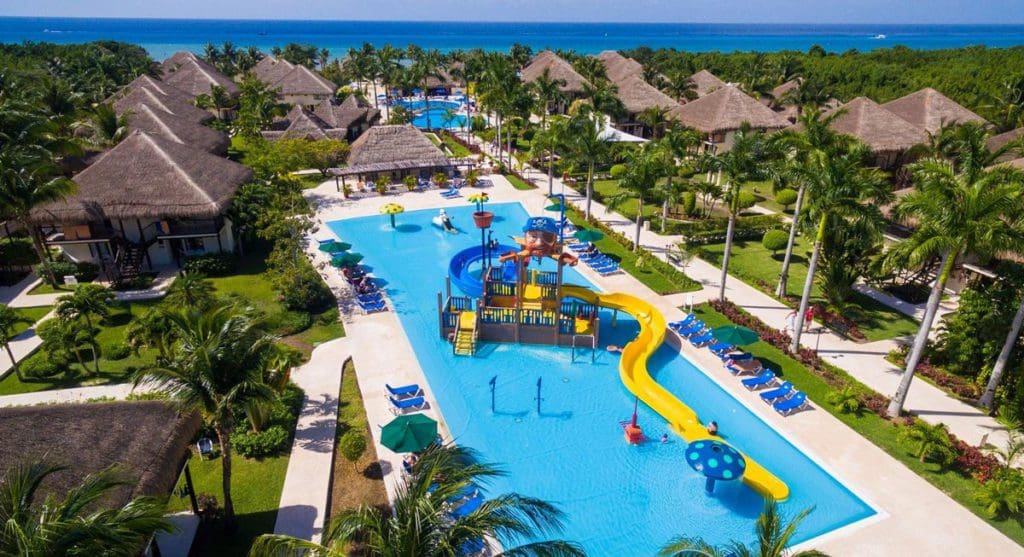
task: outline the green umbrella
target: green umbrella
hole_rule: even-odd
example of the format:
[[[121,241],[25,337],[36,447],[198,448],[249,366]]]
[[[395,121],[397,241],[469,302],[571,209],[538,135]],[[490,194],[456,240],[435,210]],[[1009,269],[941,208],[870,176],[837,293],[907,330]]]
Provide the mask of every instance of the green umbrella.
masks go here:
[[[344,267],[353,266],[359,263],[363,259],[364,255],[354,252],[347,252],[342,254],[334,256],[331,261],[331,264],[336,267]]]
[[[726,344],[737,346],[748,345],[758,341],[759,337],[757,333],[750,329],[740,326],[722,326],[712,330],[712,334],[717,341]]]
[[[335,240],[331,240],[320,245],[319,250],[323,252],[330,253],[346,251],[352,247],[350,243],[340,242]]]
[[[563,211],[563,207],[561,204],[555,203],[557,204],[550,205],[546,207],[545,208],[546,211],[559,212]]]
[[[574,237],[582,242],[592,242],[600,240],[606,236],[601,232],[596,230],[584,229],[583,230],[579,230],[574,233]]]
[[[419,452],[431,445],[437,439],[437,422],[424,414],[417,413],[399,416],[383,427],[381,433],[381,444],[397,453]]]

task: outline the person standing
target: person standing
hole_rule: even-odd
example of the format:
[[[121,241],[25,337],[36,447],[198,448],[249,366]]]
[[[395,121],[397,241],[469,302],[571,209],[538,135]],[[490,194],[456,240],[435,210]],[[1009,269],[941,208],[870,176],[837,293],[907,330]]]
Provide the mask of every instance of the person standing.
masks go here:
[[[810,332],[811,327],[813,322],[814,312],[814,306],[808,305],[807,309],[805,313],[804,318],[805,332]]]

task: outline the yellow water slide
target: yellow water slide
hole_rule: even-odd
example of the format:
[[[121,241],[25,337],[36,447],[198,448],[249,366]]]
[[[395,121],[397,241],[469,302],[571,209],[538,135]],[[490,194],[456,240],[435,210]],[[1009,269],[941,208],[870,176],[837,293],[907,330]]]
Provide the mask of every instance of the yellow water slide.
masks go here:
[[[639,336],[623,348],[620,363],[620,376],[626,388],[665,419],[689,443],[703,438],[726,442],[717,436],[709,434],[695,412],[654,380],[647,371],[647,361],[664,341],[667,325],[661,313],[649,303],[639,298],[623,293],[599,294],[589,289],[577,286],[565,285],[562,289],[563,294],[603,307],[623,311],[633,316],[640,324]],[[759,493],[782,501],[789,497],[789,488],[785,483],[745,454],[746,469],[742,479],[746,484]]]

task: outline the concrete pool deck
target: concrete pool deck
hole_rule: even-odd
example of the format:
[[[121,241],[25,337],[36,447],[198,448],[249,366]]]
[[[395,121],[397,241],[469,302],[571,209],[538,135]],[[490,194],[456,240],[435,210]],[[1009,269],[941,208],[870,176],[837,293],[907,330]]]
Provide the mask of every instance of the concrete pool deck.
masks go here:
[[[723,388],[878,511],[877,515],[804,543],[833,555],[938,555],[961,554],[1024,555],[1023,549],[827,412],[818,409],[783,418],[740,385],[708,351],[693,348],[670,333],[667,342]],[[384,383],[418,383],[424,387],[430,407],[424,412],[439,420],[445,441],[451,440],[443,417],[398,317],[392,312],[364,315],[347,311],[344,316],[351,352],[378,456],[382,463],[388,497],[393,498],[401,473],[401,457],[380,445],[380,427],[392,418],[384,393]],[[404,206],[407,211],[467,205],[465,197],[448,200],[441,198],[435,190],[342,201],[332,180],[304,193],[317,207],[316,218],[319,228],[312,236],[322,240],[333,236],[324,224],[330,221],[378,214],[381,205],[394,202]],[[677,296],[659,296],[628,274],[601,277],[580,265],[579,270],[592,283],[609,292],[620,291],[638,295],[656,306],[670,322],[682,317]],[[532,214],[542,214],[546,201],[541,191],[516,191],[502,176],[490,176],[493,186],[487,190],[492,203],[519,202]],[[334,289],[348,290],[339,273],[325,264],[320,270]],[[326,263],[326,257],[313,245],[309,248],[317,263]],[[343,298],[342,309],[351,308]]]

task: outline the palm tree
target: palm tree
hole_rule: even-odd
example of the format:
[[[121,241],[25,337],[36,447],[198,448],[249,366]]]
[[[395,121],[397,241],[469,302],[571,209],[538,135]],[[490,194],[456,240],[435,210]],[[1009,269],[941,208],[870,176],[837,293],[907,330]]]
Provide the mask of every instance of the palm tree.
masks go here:
[[[396,48],[390,44],[386,44],[376,50],[376,59],[375,70],[385,89],[385,95],[390,96],[390,88],[389,84],[393,82],[395,75],[401,68],[399,61],[401,58],[401,52]],[[375,94],[375,107],[379,107],[377,98]],[[384,105],[387,109],[388,104]]]
[[[465,492],[503,473],[491,465],[479,463],[473,451],[455,446],[429,449],[416,463],[413,474],[400,482],[390,511],[364,505],[358,509],[342,511],[328,526],[320,543],[281,535],[263,535],[256,539],[250,551],[250,557],[290,555],[307,555],[323,557],[348,555],[348,544],[358,540],[362,545],[362,554],[374,557],[397,557],[414,555],[418,557],[452,556],[464,553],[463,548],[486,538],[501,538],[506,546],[503,555],[567,557],[584,556],[583,550],[573,543],[557,540],[534,542],[510,548],[515,541],[539,534],[552,534],[562,529],[562,513],[552,505],[541,500],[512,493],[489,498],[479,509],[459,518],[450,518],[448,501],[463,498]]]
[[[705,167],[718,172],[726,178],[725,196],[729,213],[722,265],[719,299],[724,301],[729,262],[736,220],[740,210],[740,189],[744,183],[766,177],[769,171],[765,163],[769,158],[769,151],[772,146],[766,141],[763,133],[751,129],[747,124],[735,133],[733,146],[724,153],[715,155],[706,154],[703,162]]]
[[[174,336],[172,326],[166,312],[157,307],[149,310],[140,317],[131,321],[126,329],[125,334],[128,345],[136,355],[142,348],[156,348],[158,353],[158,361],[164,361],[168,358],[169,349],[174,340]]]
[[[564,147],[567,141],[567,129],[568,121],[563,117],[553,117],[547,127],[538,131],[535,135],[531,147],[531,157],[535,159],[547,158],[548,190],[548,196],[553,195],[553,175],[554,161],[558,151]]]
[[[940,464],[947,464],[955,458],[956,453],[949,435],[947,426],[941,423],[933,425],[917,418],[910,427],[904,429],[900,435],[903,440],[918,445],[913,454],[923,463],[930,457],[934,457]]]
[[[698,537],[678,537],[662,548],[658,555],[676,557],[695,557],[699,556],[718,557],[827,557],[827,554],[817,550],[806,550],[790,554],[786,549],[800,524],[813,509],[805,509],[790,520],[781,515],[775,500],[767,498],[756,525],[757,541],[754,546],[749,547],[740,542],[733,542],[722,548],[715,547]]]
[[[644,109],[637,117],[637,121],[644,125],[646,129],[650,129],[653,139],[660,139],[664,133],[665,128],[667,121],[667,116],[669,112],[668,108],[660,106],[654,106]]]
[[[430,49],[425,51],[418,57],[414,61],[410,69],[413,71],[424,91],[424,112],[427,116],[426,121],[426,125],[427,129],[431,129],[430,113],[429,106],[429,92],[427,82],[428,78],[442,79],[443,60],[439,51],[435,49]]]
[[[931,288],[924,317],[908,357],[902,378],[887,410],[889,416],[896,417],[900,414],[916,370],[924,351],[946,283],[958,258],[967,252],[985,258],[1001,251],[1018,249],[1024,239],[1019,220],[1022,213],[1022,193],[1024,189],[1024,173],[1005,164],[990,169],[971,165],[962,165],[958,172],[949,161],[928,158],[911,165],[916,190],[905,197],[895,210],[897,217],[912,217],[921,223],[909,239],[890,250],[888,263],[920,265],[939,257],[938,275]]]
[[[584,111],[572,117],[568,122],[569,150],[569,156],[578,163],[586,165],[587,171],[585,216],[589,221],[591,214],[591,206],[593,195],[593,179],[595,165],[605,159],[610,151],[609,142],[601,136],[600,124],[596,116],[588,111]]]
[[[199,94],[194,101],[196,106],[205,109],[214,109],[219,119],[225,119],[225,112],[236,105],[236,100],[228,93],[224,87],[217,85],[212,85],[209,93]]]
[[[996,390],[1000,383],[1004,374],[1012,352],[1020,337],[1021,328],[1024,323],[1024,299],[1023,297],[1011,325],[1010,330],[994,365],[984,392],[977,403],[984,408],[991,409],[994,403],[995,394]]]
[[[989,107],[997,113],[998,117],[995,121],[998,131],[1008,131],[1024,125],[1024,75],[1009,79],[1003,83],[1000,95],[992,97]]]
[[[0,343],[6,351],[12,364],[12,367],[19,381],[23,381],[24,379],[17,361],[10,347],[10,342],[16,338],[15,327],[26,320],[14,310],[5,304],[0,304]]]
[[[551,78],[549,69],[545,68],[541,74],[530,84],[529,88],[536,101],[535,108],[541,117],[541,128],[546,130],[547,124],[547,118],[551,104],[558,101],[564,97],[561,88],[566,85],[565,79]]]
[[[169,289],[165,298],[166,302],[172,306],[201,309],[213,304],[215,287],[202,273],[183,271],[176,278]]]
[[[635,199],[637,203],[637,211],[635,220],[634,251],[640,251],[640,235],[642,227],[645,195],[656,187],[656,182],[662,173],[663,160],[656,144],[648,143],[639,149],[629,153],[626,166],[626,170],[619,180],[617,193],[607,198],[607,205],[609,209],[614,209],[630,199]]]
[[[234,430],[236,412],[257,404],[272,402],[277,394],[264,381],[264,369],[272,353],[273,339],[262,331],[250,314],[226,305],[205,310],[189,309],[166,313],[173,333],[177,338],[169,360],[161,365],[142,370],[135,378],[135,385],[147,383],[165,392],[182,407],[200,413],[216,432],[221,447],[223,497],[226,528],[230,531],[236,527],[231,489],[231,435]]]
[[[885,222],[879,207],[891,201],[893,195],[884,174],[876,168],[869,168],[864,164],[871,158],[871,152],[866,146],[856,145],[843,152],[833,151],[825,156],[814,157],[798,171],[800,184],[807,190],[809,220],[817,219],[816,233],[790,348],[793,353],[799,352],[800,338],[821,251],[827,228],[846,227],[849,221],[856,221],[859,226],[880,231]]]
[[[617,120],[623,118],[627,113],[625,108],[618,94],[617,86],[606,80],[592,82],[583,84],[583,91],[582,95],[585,100],[577,102],[589,103],[592,108],[598,112],[612,117]]]
[[[787,153],[786,166],[783,173],[802,175],[801,169],[812,161],[818,161],[836,151],[848,149],[853,144],[853,137],[839,134],[830,129],[833,121],[845,113],[845,110],[837,110],[825,116],[814,106],[799,116],[800,131],[783,130],[772,137],[779,149]],[[789,272],[805,190],[805,183],[797,178],[797,196],[791,221],[788,241],[776,292],[776,296],[781,298],[786,295]]]
[[[696,83],[690,77],[690,73],[683,71],[678,71],[671,74],[671,77],[665,82],[665,92],[678,101],[686,101],[695,100],[698,96]]]
[[[90,114],[90,126],[93,131],[95,143],[102,147],[114,146],[127,136],[128,130],[128,114],[117,115],[111,103],[101,103],[94,106]]]
[[[112,489],[125,485],[114,467],[86,476],[80,484],[68,490],[62,498],[48,497],[41,502],[37,501],[39,495],[45,492],[42,485],[50,476],[67,468],[38,462],[18,465],[10,469],[0,482],[0,519],[5,525],[0,531],[0,555],[137,555],[156,532],[172,532],[174,527],[164,518],[165,504],[153,496],[135,498],[117,509],[101,508]]]
[[[500,54],[491,52],[486,54],[479,82],[477,87],[478,97],[482,105],[495,114],[496,118],[497,157],[500,164],[502,161],[502,127],[504,116],[511,112],[511,97],[510,93],[518,82],[515,71],[508,58]]]
[[[662,211],[661,232],[665,233],[668,216],[669,204],[677,199],[682,190],[673,186],[673,180],[676,174],[677,161],[687,156],[691,148],[699,144],[701,140],[700,133],[693,130],[672,125],[657,142],[658,148],[662,163],[662,169],[666,179],[666,183],[661,193],[662,203]]]
[[[798,115],[802,115],[805,108],[818,108],[822,107],[830,101],[833,97],[831,90],[826,86],[818,81],[810,79],[803,79],[799,86],[791,89],[780,98],[773,101],[773,104],[780,105],[794,105],[797,109]]]
[[[90,329],[94,327],[92,316],[94,315],[102,319],[108,317],[110,304],[114,302],[115,296],[113,292],[99,284],[89,283],[78,285],[72,294],[61,296],[57,301],[55,308],[57,315],[63,319],[73,319],[82,318]]]

